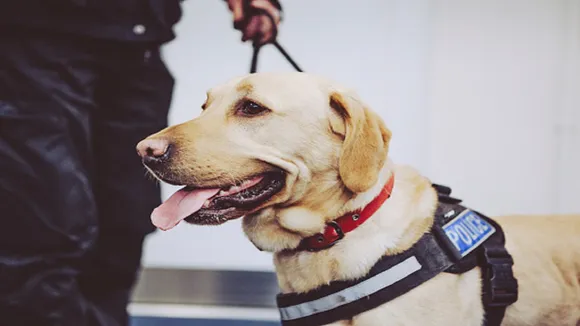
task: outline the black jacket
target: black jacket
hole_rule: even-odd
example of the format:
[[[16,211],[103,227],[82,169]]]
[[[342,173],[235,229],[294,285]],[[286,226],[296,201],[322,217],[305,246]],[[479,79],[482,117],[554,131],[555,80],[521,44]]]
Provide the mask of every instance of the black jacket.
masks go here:
[[[4,29],[19,28],[38,28],[44,30],[71,33],[98,38],[134,42],[143,42],[164,43],[174,38],[173,27],[181,17],[180,0],[0,0],[0,28]]]

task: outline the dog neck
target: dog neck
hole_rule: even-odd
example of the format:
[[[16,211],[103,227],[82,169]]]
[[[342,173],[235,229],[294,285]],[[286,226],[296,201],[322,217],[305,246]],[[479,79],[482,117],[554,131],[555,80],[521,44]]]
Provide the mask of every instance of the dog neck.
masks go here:
[[[395,178],[392,196],[377,211],[373,216],[330,248],[316,252],[300,251],[283,251],[275,253],[274,260],[280,286],[283,292],[306,292],[333,281],[354,279],[365,275],[382,256],[396,254],[410,248],[431,227],[437,202],[437,196],[429,181],[412,168],[404,166],[395,166],[389,161],[381,172],[378,183],[369,190],[350,199],[343,207],[338,216],[364,207],[378,195],[393,173]]]

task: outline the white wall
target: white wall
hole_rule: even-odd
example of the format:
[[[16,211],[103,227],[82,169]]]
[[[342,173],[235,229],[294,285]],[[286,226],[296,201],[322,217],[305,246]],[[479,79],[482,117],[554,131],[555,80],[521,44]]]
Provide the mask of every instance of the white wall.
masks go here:
[[[433,178],[449,183],[471,204],[493,214],[518,213],[580,212],[580,174],[575,167],[580,167],[579,115],[580,47],[580,1],[493,0],[489,1],[437,1],[433,8],[431,40],[429,91],[430,128],[429,135],[430,171]]]
[[[279,36],[280,41],[306,71],[326,75],[356,88],[364,99],[384,118],[393,132],[391,155],[395,161],[414,165],[433,180],[452,186],[455,193],[471,205],[490,214],[564,212],[580,212],[580,175],[577,168],[580,164],[580,0],[443,1],[393,0],[284,0],[286,18]],[[195,117],[205,97],[205,90],[236,75],[247,73],[251,54],[250,46],[239,42],[239,34],[231,28],[231,18],[223,0],[184,1],[184,18],[177,27],[178,39],[165,48],[166,59],[177,81],[170,121],[175,124]],[[238,220],[219,227],[197,227],[182,225],[171,231],[152,235],[147,242],[144,260],[146,266],[271,270],[271,255],[259,252],[245,239]],[[272,47],[261,53],[259,71],[278,71],[292,69]],[[164,197],[168,196],[176,188],[164,187]]]

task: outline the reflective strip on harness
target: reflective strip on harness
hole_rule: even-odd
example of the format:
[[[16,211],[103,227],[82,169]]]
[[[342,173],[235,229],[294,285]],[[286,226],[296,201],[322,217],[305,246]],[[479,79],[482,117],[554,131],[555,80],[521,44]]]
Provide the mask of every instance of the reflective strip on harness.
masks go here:
[[[287,307],[279,308],[281,319],[285,321],[307,317],[322,312],[328,311],[363,298],[383,289],[407,277],[417,271],[422,267],[415,256],[412,256],[390,268],[366,280],[351,287],[342,290],[319,299]]]

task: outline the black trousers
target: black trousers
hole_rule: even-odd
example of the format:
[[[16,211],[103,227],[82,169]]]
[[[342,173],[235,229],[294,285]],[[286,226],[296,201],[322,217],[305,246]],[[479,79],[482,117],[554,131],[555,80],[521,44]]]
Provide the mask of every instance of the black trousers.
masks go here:
[[[105,325],[109,326],[128,325],[126,308],[140,265],[143,239],[154,230],[149,219],[152,209],[160,203],[160,187],[146,176],[135,150],[136,142],[165,127],[174,81],[160,57],[159,45],[116,42],[75,37],[47,32],[5,30],[0,33],[0,325],[54,325],[65,326]]]

